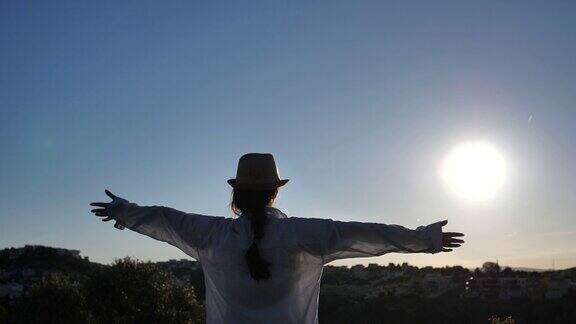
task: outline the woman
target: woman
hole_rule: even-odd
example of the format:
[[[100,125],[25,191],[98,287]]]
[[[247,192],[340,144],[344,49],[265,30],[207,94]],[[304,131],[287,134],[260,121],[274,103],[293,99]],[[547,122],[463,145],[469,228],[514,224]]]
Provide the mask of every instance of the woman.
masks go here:
[[[288,217],[278,209],[272,207],[280,187],[289,181],[280,179],[272,154],[249,153],[241,157],[238,166],[236,178],[227,181],[233,188],[231,207],[238,218],[217,217],[186,213],[162,206],[142,207],[114,195],[106,189],[106,193],[113,201],[109,203],[97,202],[90,205],[100,207],[91,211],[98,216],[105,217],[103,221],[115,220],[117,228],[125,227],[177,247],[201,263],[205,275],[207,323],[317,323],[318,302],[323,265],[338,259],[377,256],[390,252],[413,253],[428,253],[447,252],[464,242],[458,238],[462,233],[442,233],[442,226],[446,225],[447,220],[412,230],[396,225],[354,222],[345,222],[323,219]]]

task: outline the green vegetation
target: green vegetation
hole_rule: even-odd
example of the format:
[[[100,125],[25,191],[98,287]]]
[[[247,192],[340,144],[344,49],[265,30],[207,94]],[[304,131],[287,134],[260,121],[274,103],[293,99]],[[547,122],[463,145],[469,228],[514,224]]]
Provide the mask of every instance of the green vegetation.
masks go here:
[[[419,268],[406,264],[397,264],[344,267],[326,266],[323,272],[319,310],[319,323],[496,323],[576,323],[576,291],[574,287],[576,269],[541,272],[519,271],[508,268],[501,269],[497,263],[488,262],[473,271],[459,266],[438,268],[426,267]],[[0,293],[0,323],[203,323],[204,281],[202,269],[197,262],[189,260],[174,260],[154,263],[142,262],[128,258],[118,260],[110,266],[91,262],[75,251],[38,246],[28,246],[23,248],[0,250]],[[6,291],[14,291],[16,295],[8,295]]]
[[[29,294],[16,300],[4,315],[4,321],[8,323],[202,323],[204,316],[204,309],[195,297],[193,287],[179,284],[171,274],[150,263],[139,262],[128,258],[116,261],[111,267],[104,267],[93,273],[87,280],[77,281],[66,276],[58,274],[51,275],[32,288]]]
[[[94,318],[91,313],[86,298],[86,292],[80,284],[60,275],[51,275],[42,282],[32,288],[29,295],[16,301],[7,316],[7,322],[12,323],[95,323]]]
[[[171,274],[150,263],[142,263],[126,258],[118,261],[110,267],[95,274],[86,284],[88,296],[93,314],[100,320],[107,323],[115,322],[126,323],[200,323],[204,315],[203,309],[197,300],[192,286],[179,285]]]

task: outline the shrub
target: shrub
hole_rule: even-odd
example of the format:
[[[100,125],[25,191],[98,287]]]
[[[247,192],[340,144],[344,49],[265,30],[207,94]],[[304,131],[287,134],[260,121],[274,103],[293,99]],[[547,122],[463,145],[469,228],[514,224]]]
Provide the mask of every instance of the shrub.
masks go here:
[[[94,274],[86,284],[88,299],[94,314],[103,323],[198,323],[203,321],[204,314],[202,306],[198,303],[192,286],[180,286],[172,275],[149,262],[145,263],[128,258],[115,261],[113,265]]]
[[[52,275],[33,287],[30,292],[14,302],[4,315],[0,307],[0,323],[57,323],[61,324],[72,323],[76,324],[111,323],[203,323],[204,315],[203,307],[196,298],[193,287],[180,285],[172,275],[150,263],[144,263],[129,258],[125,258],[93,272],[83,283],[62,275]]]
[[[62,275],[51,275],[37,285],[32,288],[28,295],[16,301],[8,314],[6,315],[8,323],[93,323],[93,318],[87,306],[85,293],[80,284]]]
[[[509,316],[503,319],[497,316],[493,316],[489,318],[489,320],[490,324],[515,324],[515,322],[511,316]]]

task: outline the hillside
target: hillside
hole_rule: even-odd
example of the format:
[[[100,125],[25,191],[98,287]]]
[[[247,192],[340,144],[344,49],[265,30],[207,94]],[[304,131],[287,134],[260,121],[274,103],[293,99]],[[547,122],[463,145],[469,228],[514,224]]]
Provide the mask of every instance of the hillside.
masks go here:
[[[488,317],[496,315],[503,318],[511,315],[518,322],[538,323],[551,318],[557,318],[563,321],[576,319],[576,309],[570,305],[576,304],[576,268],[556,271],[535,272],[531,271],[518,271],[508,268],[501,269],[496,263],[487,262],[480,268],[470,270],[459,266],[438,268],[426,267],[420,268],[405,264],[397,264],[344,267],[326,266],[323,273],[320,300],[319,318],[321,323],[348,323],[356,318],[370,323],[386,317],[398,323],[464,321],[474,323],[485,323]],[[10,309],[14,303],[27,298],[29,293],[54,274],[61,274],[74,285],[94,282],[95,278],[113,289],[118,285],[126,286],[127,291],[139,291],[130,287],[137,284],[132,279],[119,277],[120,283],[106,283],[109,277],[100,275],[118,265],[104,265],[89,261],[88,257],[81,257],[79,251],[40,246],[26,246],[21,248],[8,248],[0,251],[0,308]],[[144,267],[149,275],[157,271],[164,271],[170,275],[163,280],[173,280],[176,285],[191,288],[201,305],[205,297],[202,268],[198,262],[184,259],[152,263],[135,263],[139,267]],[[125,259],[128,264],[136,262]]]

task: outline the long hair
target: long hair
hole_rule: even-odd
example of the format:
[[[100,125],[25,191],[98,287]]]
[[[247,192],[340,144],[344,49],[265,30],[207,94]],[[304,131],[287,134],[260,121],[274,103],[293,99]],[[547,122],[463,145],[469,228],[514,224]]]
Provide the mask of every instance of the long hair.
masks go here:
[[[242,190],[234,188],[232,192],[231,208],[234,213],[239,216],[243,213],[248,213],[249,215],[253,232],[253,241],[245,254],[245,259],[249,269],[251,277],[257,281],[262,280],[267,280],[270,276],[270,262],[261,257],[258,246],[258,242],[264,237],[264,229],[267,218],[266,219],[265,209],[276,196],[278,189],[264,190]]]

